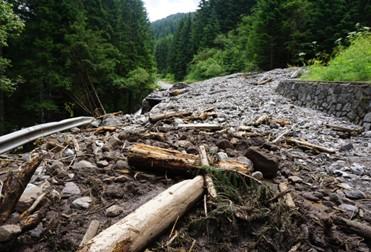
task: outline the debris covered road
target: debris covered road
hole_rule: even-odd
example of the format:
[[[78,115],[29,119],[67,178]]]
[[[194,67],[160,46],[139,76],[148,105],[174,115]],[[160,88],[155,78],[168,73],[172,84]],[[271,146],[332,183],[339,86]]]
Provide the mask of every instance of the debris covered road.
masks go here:
[[[84,235],[95,228],[92,237],[116,223],[153,198],[173,185],[200,174],[210,178],[216,192],[216,197],[209,191],[208,196],[201,196],[185,214],[183,218],[176,218],[168,228],[158,234],[156,239],[145,247],[150,251],[369,251],[371,236],[370,226],[371,218],[371,132],[365,132],[356,125],[311,109],[299,107],[274,92],[279,82],[292,76],[298,69],[279,69],[259,74],[238,74],[216,78],[187,86],[178,84],[169,89],[155,92],[147,99],[159,104],[146,103],[145,115],[108,115],[95,121],[88,127],[74,129],[38,140],[33,153],[0,155],[0,178],[2,182],[10,181],[8,172],[30,165],[29,160],[37,154],[41,158],[25,191],[15,207],[12,215],[5,218],[0,229],[1,251],[74,251],[85,246]],[[203,147],[209,164],[201,163]],[[2,185],[2,196],[7,193]],[[0,222],[3,214],[0,206]]]

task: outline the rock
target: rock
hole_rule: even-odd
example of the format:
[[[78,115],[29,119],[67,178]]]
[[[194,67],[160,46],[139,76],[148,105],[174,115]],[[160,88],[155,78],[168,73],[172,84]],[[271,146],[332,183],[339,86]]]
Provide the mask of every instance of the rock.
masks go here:
[[[294,183],[302,182],[303,180],[303,179],[297,176],[291,176],[287,178]]]
[[[77,127],[75,127],[69,130],[73,133],[79,133],[81,130]]]
[[[75,183],[71,182],[67,182],[65,185],[65,186],[62,191],[63,196],[67,196],[66,197],[73,195],[78,195],[82,192],[81,191],[77,185]]]
[[[75,155],[75,151],[69,148],[67,148],[63,153],[65,157],[73,157]]]
[[[279,164],[278,158],[271,154],[267,153],[259,148],[257,147],[251,147],[247,150],[246,154],[246,158],[247,157],[252,161],[254,165],[254,169],[257,171],[261,171],[263,174],[264,178],[274,178],[276,175],[278,170]]]
[[[104,160],[99,161],[97,163],[98,167],[105,167],[109,165],[108,161]]]
[[[312,201],[318,202],[320,199],[313,194],[314,193],[308,192],[303,192],[301,195],[306,199]]]
[[[217,154],[219,150],[220,149],[216,146],[211,146],[210,148],[209,146],[208,152],[211,154]]]
[[[225,139],[221,140],[218,140],[216,143],[216,145],[221,149],[225,149],[223,150],[230,148],[234,148],[232,144],[230,143],[231,142]]]
[[[355,174],[359,176],[362,176],[364,174],[365,168],[364,166],[357,163],[353,163],[350,168],[353,174]]]
[[[352,150],[353,148],[354,150],[354,147],[352,143],[351,143],[344,145],[340,147],[339,151],[343,152]]]
[[[238,156],[237,159],[237,161],[241,162],[243,164],[247,165],[249,167],[253,168],[253,164],[252,161],[244,156]]]
[[[219,161],[226,161],[228,159],[228,155],[224,152],[218,152],[217,155]]]
[[[348,190],[350,191],[345,191],[345,196],[350,199],[356,200],[358,199],[362,199],[366,198],[366,196],[362,191],[358,190]]]
[[[254,178],[259,180],[263,180],[264,177],[262,172],[258,171],[252,173],[252,177],[254,177]]]
[[[104,195],[110,198],[118,198],[116,199],[122,198],[125,194],[125,190],[119,185],[111,184],[113,185],[108,185],[104,193]]]
[[[97,120],[97,119],[93,121],[89,124],[93,127],[96,128],[100,126],[101,122],[101,120]]]
[[[122,123],[120,119],[116,117],[110,117],[105,119],[104,119],[101,124],[103,126],[117,126],[122,125]]]
[[[179,140],[177,143],[178,146],[182,148],[188,148],[193,147],[193,145],[190,141],[184,140]]]
[[[4,225],[0,226],[0,242],[3,242],[8,241],[14,237],[18,234],[22,233],[20,232],[22,231],[20,226],[18,225],[8,224],[10,225]]]
[[[350,216],[353,216],[357,214],[358,212],[358,207],[354,206],[355,205],[346,204],[342,204],[338,206],[338,208],[345,212]]]
[[[125,169],[129,169],[129,166],[127,161],[122,160],[118,160],[115,165],[115,169],[119,169],[120,170]]]
[[[72,202],[72,207],[79,209],[85,209],[89,208],[92,201],[92,199],[90,197],[86,196],[87,197],[82,197],[78,198]]]
[[[119,215],[123,212],[123,208],[117,205],[114,205],[106,209],[105,213],[107,217],[115,217]]]
[[[97,168],[95,165],[90,162],[85,160],[82,160],[77,163],[76,162],[73,166],[73,169],[81,170],[83,171],[87,170],[87,171]]]
[[[341,196],[336,193],[331,193],[329,196],[330,201],[331,201],[338,205],[338,204],[342,204],[343,203],[342,198]]]
[[[21,196],[17,204],[16,209],[18,211],[23,211],[30,207],[37,197],[41,195],[42,193],[42,188],[33,184],[29,183]]]
[[[177,125],[184,124],[184,120],[183,120],[179,118],[175,118],[174,121],[174,123],[177,127]]]
[[[353,188],[351,186],[346,183],[341,183],[337,185],[339,186],[338,187],[342,188],[343,189],[350,190]]]
[[[40,238],[44,230],[43,225],[42,223],[38,223],[40,224],[35,228],[30,231],[30,234],[32,238],[36,238],[36,239]]]

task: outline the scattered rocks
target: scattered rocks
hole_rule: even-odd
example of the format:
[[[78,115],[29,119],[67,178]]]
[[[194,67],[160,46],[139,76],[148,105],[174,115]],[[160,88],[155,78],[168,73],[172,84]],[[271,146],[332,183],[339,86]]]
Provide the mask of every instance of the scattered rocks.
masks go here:
[[[106,209],[105,213],[107,217],[115,217],[119,215],[123,212],[123,208],[117,205],[114,205]]]
[[[265,178],[273,178],[276,176],[278,169],[279,162],[277,157],[263,151],[259,148],[255,147],[251,147],[246,151],[246,156],[252,161],[254,165],[254,169],[262,172]]]
[[[87,209],[89,208],[92,201],[92,199],[90,197],[86,196],[87,197],[82,197],[78,198],[72,202],[72,207],[79,209]]]
[[[82,192],[81,191],[77,185],[73,182],[67,182],[65,185],[65,186],[62,191],[63,196],[68,197],[72,195],[78,195]]]
[[[358,190],[349,190],[351,191],[346,191],[344,192],[347,198],[355,200],[362,199],[366,198],[366,196],[362,191]]]

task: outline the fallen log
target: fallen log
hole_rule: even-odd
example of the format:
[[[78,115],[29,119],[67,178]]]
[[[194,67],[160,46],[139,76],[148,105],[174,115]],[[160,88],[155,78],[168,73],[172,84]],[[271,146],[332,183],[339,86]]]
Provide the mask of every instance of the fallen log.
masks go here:
[[[178,217],[183,215],[187,209],[189,209],[203,194],[204,181],[202,176],[198,176],[191,180],[186,180],[174,185],[153,199],[143,205],[120,221],[100,233],[88,242],[78,252],[116,252],[120,251],[131,252],[142,251],[148,243],[162,232],[174,222]]]
[[[192,175],[207,172],[202,166],[199,156],[184,153],[174,150],[160,148],[143,144],[135,144],[130,149],[128,155],[128,162],[130,166],[138,169],[155,172],[162,172],[166,171],[172,173],[188,174]],[[247,174],[251,174],[252,168],[240,162],[232,160],[228,160],[220,162],[214,166],[218,169],[238,172]]]
[[[338,125],[330,124],[326,124],[325,126],[334,130],[335,131],[343,132],[351,134],[355,134],[356,135],[362,133],[363,129],[364,131],[363,127],[354,127],[352,128]]]
[[[151,114],[149,117],[150,122],[154,123],[158,121],[175,117],[182,117],[189,116],[193,113],[184,111],[182,112],[172,112],[157,114]]]
[[[350,231],[354,232],[363,237],[369,240],[371,240],[371,227],[368,225],[362,224],[362,223],[346,219],[338,216],[335,216],[331,218],[335,224],[341,227],[346,231]]]
[[[0,200],[0,225],[4,224],[9,217],[12,213],[18,201],[21,196],[34,173],[37,168],[42,160],[42,156],[37,155],[29,162],[22,166],[18,173],[9,173],[3,185]]]
[[[324,152],[332,154],[336,153],[336,150],[334,149],[328,148],[321,146],[313,144],[303,140],[301,140],[294,138],[286,138],[287,142],[292,143],[307,149],[316,150],[322,152]]]

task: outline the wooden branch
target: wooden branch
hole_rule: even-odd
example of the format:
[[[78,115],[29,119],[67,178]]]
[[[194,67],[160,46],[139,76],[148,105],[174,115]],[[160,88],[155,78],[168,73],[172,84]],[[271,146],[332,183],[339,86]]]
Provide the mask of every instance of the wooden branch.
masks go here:
[[[88,241],[89,241],[94,237],[95,237],[98,231],[100,224],[101,223],[97,220],[92,220],[89,225],[88,229],[87,229],[83,238],[80,244],[80,248],[81,247],[85,246]]]
[[[19,199],[23,193],[26,187],[38,166],[39,166],[42,160],[42,156],[37,155],[29,162],[22,166],[20,172],[16,173],[10,172],[4,183],[2,190],[2,196],[4,196],[0,198],[0,225],[4,224],[9,217],[12,213]]]
[[[287,183],[280,183],[279,185],[279,189],[281,193],[285,192],[285,195],[283,196],[285,200],[287,206],[291,208],[295,208],[296,206],[290,193],[288,192],[289,190]]]
[[[224,128],[221,125],[217,124],[200,123],[198,124],[179,124],[177,127],[177,128],[182,129],[191,129],[208,130],[220,130]]]
[[[103,231],[88,242],[83,248],[78,251],[83,252],[116,252],[120,251],[131,252],[142,251],[148,243],[162,232],[174,222],[178,217],[183,215],[187,209],[188,209],[202,196],[204,184],[202,176],[198,176],[191,180],[186,180],[174,185],[153,199],[143,205],[120,221]]]
[[[101,134],[107,132],[112,132],[116,131],[117,128],[113,126],[104,126],[100,127],[95,130],[95,134]]]
[[[209,196],[213,199],[216,199],[217,197],[217,193],[212,177],[207,174],[204,176],[205,182]],[[208,159],[207,153],[205,147],[206,146],[201,145],[199,148],[201,164],[203,166],[210,166]]]
[[[342,227],[344,230],[349,231],[349,230],[354,232],[369,240],[371,240],[371,227],[368,225],[362,224],[362,223],[346,219],[338,216],[333,216],[332,219],[334,223]]]
[[[266,114],[263,114],[263,115],[257,118],[253,124],[255,126],[256,126],[269,122],[270,118],[270,116]]]
[[[142,144],[135,144],[130,148],[128,155],[128,161],[129,165],[138,169],[149,171],[160,172],[166,171],[174,173],[188,174],[193,175],[201,172],[205,172],[205,170],[201,165],[200,157],[189,154],[185,154],[181,152]],[[252,169],[245,164],[232,160],[222,161],[215,165],[218,169],[244,173],[249,174],[251,173]]]
[[[310,149],[313,150],[313,149],[319,151],[328,153],[332,154],[336,153],[336,150],[313,144],[310,143],[306,141],[297,139],[295,138],[286,138],[287,142],[295,144],[304,148]]]
[[[158,121],[175,117],[183,117],[188,116],[192,114],[191,112],[184,111],[182,112],[170,112],[158,114],[152,114],[149,116],[149,120],[153,123],[157,122]]]

